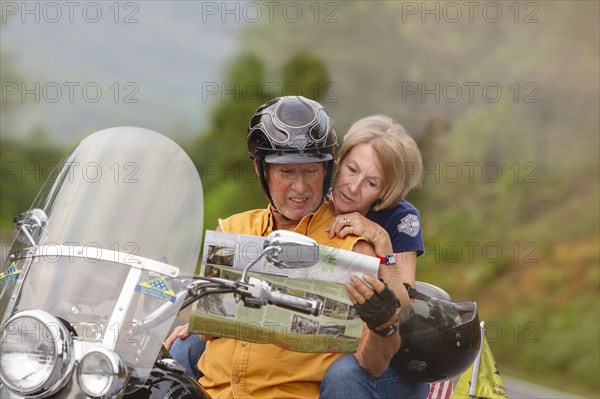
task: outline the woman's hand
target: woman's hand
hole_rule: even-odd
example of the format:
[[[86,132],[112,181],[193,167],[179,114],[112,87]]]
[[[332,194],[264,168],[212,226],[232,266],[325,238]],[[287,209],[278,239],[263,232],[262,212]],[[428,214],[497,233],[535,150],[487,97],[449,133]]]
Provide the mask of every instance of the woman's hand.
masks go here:
[[[184,340],[188,338],[191,334],[189,332],[189,323],[185,323],[187,324],[176,327],[169,337],[163,342],[163,344],[167,350],[171,350],[170,349],[173,343],[177,338]],[[200,335],[200,338],[204,341],[208,341],[217,337],[209,335]]]
[[[393,252],[391,242],[388,233],[378,224],[371,221],[357,211],[349,214],[339,215],[335,217],[326,229],[329,233],[329,238],[336,236],[343,238],[349,235],[354,235],[363,237],[373,244],[375,252],[378,256],[384,256],[389,255]]]

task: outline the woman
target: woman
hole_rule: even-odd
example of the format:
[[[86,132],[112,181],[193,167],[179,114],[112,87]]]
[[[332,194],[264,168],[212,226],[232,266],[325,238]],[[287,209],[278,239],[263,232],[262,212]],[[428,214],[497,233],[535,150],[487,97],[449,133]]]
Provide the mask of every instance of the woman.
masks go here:
[[[349,234],[360,235],[371,241],[377,255],[387,260],[381,270],[383,279],[391,285],[403,305],[408,300],[401,283],[415,284],[416,257],[424,251],[420,228],[418,211],[404,199],[405,195],[420,182],[422,169],[421,158],[417,145],[401,126],[386,116],[371,116],[357,121],[347,133],[339,155],[338,168],[331,197],[335,205],[337,215],[327,228],[331,237],[337,235],[344,237]],[[353,355],[349,354],[338,360],[330,367],[321,386],[321,397],[385,397],[389,396],[400,397],[427,397],[427,384],[408,384],[388,368],[380,378],[372,377],[361,368]],[[177,340],[171,351],[173,356],[197,373],[196,364],[204,345],[197,335],[184,340]],[[364,301],[351,284],[346,284],[353,304]],[[168,345],[177,337],[182,338],[188,337],[186,325],[175,330]]]
[[[329,226],[330,236],[338,235],[343,237],[349,234],[361,235],[371,242],[378,256],[385,256],[394,253],[403,253],[395,260],[398,266],[395,270],[400,274],[403,282],[414,286],[415,281],[416,259],[424,250],[419,220],[419,212],[405,198],[406,194],[420,182],[422,170],[421,155],[415,142],[404,130],[402,126],[385,116],[376,115],[364,118],[354,123],[346,135],[339,155],[337,171],[332,190],[332,198],[338,215]]]
[[[415,283],[416,257],[424,252],[418,211],[404,199],[407,193],[420,182],[422,167],[420,152],[416,144],[401,126],[388,117],[377,115],[361,119],[353,124],[346,135],[339,155],[337,171],[332,190],[332,197],[337,215],[328,227],[331,237],[338,235],[342,237],[351,234],[363,236],[373,244],[376,254],[387,261],[381,265],[383,278],[392,285],[407,283],[414,287]],[[391,368],[378,378],[370,376],[359,366],[355,357],[350,354],[337,360],[329,369],[321,385],[321,398],[373,397],[395,397],[426,398],[428,391],[427,384],[409,383],[398,376]]]

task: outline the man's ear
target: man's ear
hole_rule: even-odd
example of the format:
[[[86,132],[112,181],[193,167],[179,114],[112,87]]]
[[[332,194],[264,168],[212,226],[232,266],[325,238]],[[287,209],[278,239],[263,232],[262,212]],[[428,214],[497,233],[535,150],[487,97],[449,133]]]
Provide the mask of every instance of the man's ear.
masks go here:
[[[253,161],[254,168],[255,170],[255,172],[260,179],[259,167],[258,166],[258,162],[255,158]]]

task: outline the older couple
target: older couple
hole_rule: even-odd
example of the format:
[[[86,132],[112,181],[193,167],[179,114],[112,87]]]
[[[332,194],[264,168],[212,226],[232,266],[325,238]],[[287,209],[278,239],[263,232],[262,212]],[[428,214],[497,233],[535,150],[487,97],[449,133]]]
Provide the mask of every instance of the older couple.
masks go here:
[[[218,231],[265,236],[277,229],[291,230],[311,237],[318,242],[381,258],[379,276],[365,276],[363,280],[354,277],[345,285],[349,298],[365,324],[357,350],[354,354],[292,352],[274,345],[219,339],[207,340],[206,345],[195,336],[187,338],[187,326],[177,329],[165,343],[177,359],[192,369],[200,352],[198,367],[203,375],[199,382],[212,398],[388,398],[426,398],[428,385],[408,381],[396,374],[388,365],[401,346],[400,334],[396,333],[399,309],[410,302],[403,283],[415,284],[416,257],[424,251],[418,211],[403,197],[420,182],[422,166],[419,148],[399,124],[384,116],[371,116],[357,121],[348,132],[340,152],[331,195],[327,195],[334,168],[334,157],[338,143],[333,123],[319,103],[302,97],[279,97],[260,107],[250,121],[247,138],[249,152],[269,203],[267,208],[244,212],[219,221]]]

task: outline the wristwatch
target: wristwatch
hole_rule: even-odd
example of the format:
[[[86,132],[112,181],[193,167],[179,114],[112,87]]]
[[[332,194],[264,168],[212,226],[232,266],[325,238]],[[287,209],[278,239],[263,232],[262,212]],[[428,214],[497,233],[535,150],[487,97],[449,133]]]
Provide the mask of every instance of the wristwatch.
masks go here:
[[[378,257],[380,260],[380,264],[390,265],[391,264],[395,264],[396,262],[395,255],[393,252],[392,254],[384,256],[378,256]]]
[[[399,320],[398,320],[389,326],[385,329],[381,330],[370,330],[373,331],[377,334],[383,337],[389,337],[396,333],[399,329]]]

